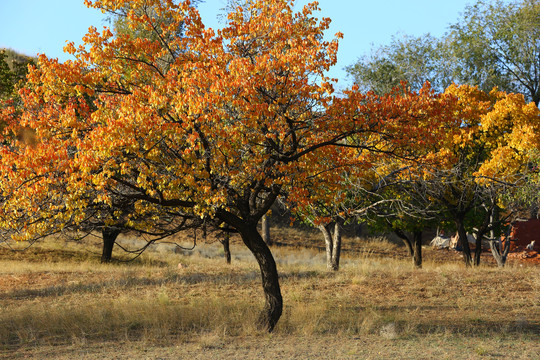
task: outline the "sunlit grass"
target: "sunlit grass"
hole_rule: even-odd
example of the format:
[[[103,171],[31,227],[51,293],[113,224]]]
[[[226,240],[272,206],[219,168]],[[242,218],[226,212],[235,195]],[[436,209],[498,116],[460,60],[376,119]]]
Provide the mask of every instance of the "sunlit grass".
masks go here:
[[[22,257],[13,260],[5,252],[0,258],[0,347],[9,348],[39,344],[64,344],[106,341],[140,341],[159,343],[176,340],[199,338],[201,348],[213,347],[223,337],[266,336],[253,325],[263,304],[259,270],[251,254],[238,242],[232,245],[233,263],[227,266],[219,251],[219,243],[201,244],[199,250],[188,255],[151,250],[132,262],[115,262],[111,264],[99,264],[99,255],[85,256],[89,245],[53,243],[36,248],[29,262]],[[504,269],[486,266],[476,269],[467,269],[460,262],[438,263],[426,261],[422,270],[414,270],[409,259],[382,257],[376,252],[393,244],[373,241],[363,243],[358,252],[344,252],[341,271],[327,272],[323,252],[318,249],[303,249],[286,246],[273,247],[280,275],[285,307],[283,315],[276,329],[276,336],[326,336],[330,334],[353,336],[376,336],[386,339],[408,339],[432,334],[488,337],[509,335],[530,337],[540,329],[540,271],[538,267],[510,266]],[[40,251],[46,255],[43,262],[39,261]]]

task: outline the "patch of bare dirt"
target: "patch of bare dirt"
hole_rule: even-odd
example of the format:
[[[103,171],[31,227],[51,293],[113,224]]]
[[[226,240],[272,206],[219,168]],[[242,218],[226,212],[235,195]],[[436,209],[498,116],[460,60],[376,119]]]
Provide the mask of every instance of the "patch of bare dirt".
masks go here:
[[[508,258],[530,265],[540,265],[540,256],[537,251],[524,249],[517,249],[516,251],[509,253]]]

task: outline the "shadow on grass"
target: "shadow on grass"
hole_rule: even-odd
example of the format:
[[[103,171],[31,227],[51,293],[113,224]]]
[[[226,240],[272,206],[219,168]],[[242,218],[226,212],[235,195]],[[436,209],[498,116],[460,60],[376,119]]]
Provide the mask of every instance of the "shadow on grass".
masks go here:
[[[23,250],[13,250],[4,247],[0,247],[0,260],[21,261],[34,263],[38,262],[41,263],[45,262],[49,263],[66,262],[72,262],[99,261],[99,258],[94,253],[63,249],[44,249],[36,246],[32,246]]]
[[[40,298],[60,296],[77,293],[94,293],[109,289],[126,289],[144,286],[159,286],[169,284],[175,284],[194,285],[203,283],[217,285],[235,284],[252,282],[260,279],[259,272],[250,272],[243,274],[229,274],[211,275],[203,273],[194,273],[186,274],[168,273],[163,278],[136,277],[126,276],[122,278],[93,283],[69,284],[61,284],[38,289],[18,289],[0,294],[0,300],[19,300],[31,298]]]
[[[83,262],[100,263],[101,253],[86,248],[84,251],[67,249],[46,249],[36,246],[32,246],[23,250],[13,250],[4,247],[0,247],[0,260],[21,261],[36,263],[55,263],[62,262],[79,263]],[[139,265],[143,264],[151,266],[162,267],[166,267],[171,265],[165,261],[138,257],[137,254],[120,253],[122,254],[113,258],[110,263],[112,264]]]

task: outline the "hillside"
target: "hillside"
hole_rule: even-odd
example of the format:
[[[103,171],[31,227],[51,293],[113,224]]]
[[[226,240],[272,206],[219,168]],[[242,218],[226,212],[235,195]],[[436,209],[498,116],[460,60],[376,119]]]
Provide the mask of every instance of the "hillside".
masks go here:
[[[11,71],[14,71],[17,67],[28,64],[30,62],[36,62],[37,60],[36,58],[25,55],[17,52],[11,49],[1,48],[0,47],[0,52],[4,52],[6,55],[5,61],[8,65],[9,66]]]

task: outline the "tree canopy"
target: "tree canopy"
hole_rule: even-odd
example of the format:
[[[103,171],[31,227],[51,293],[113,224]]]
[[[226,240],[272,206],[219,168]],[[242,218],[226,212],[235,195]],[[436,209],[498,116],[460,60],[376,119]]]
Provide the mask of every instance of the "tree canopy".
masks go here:
[[[540,97],[539,92],[540,45],[539,41],[540,21],[540,3],[536,0],[516,0],[509,2],[500,0],[488,1],[480,0],[466,7],[460,19],[455,24],[450,24],[448,32],[439,39],[428,34],[417,37],[405,35],[393,37],[389,45],[384,45],[374,48],[370,54],[362,56],[359,61],[348,68],[349,73],[359,85],[368,90],[379,92],[386,92],[401,81],[406,81],[414,89],[418,89],[426,81],[430,81],[438,91],[442,91],[453,82],[460,84],[477,85],[488,93],[495,86],[504,91],[521,93],[529,100],[539,104]]]

